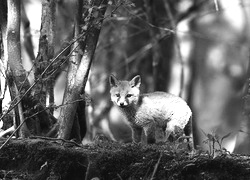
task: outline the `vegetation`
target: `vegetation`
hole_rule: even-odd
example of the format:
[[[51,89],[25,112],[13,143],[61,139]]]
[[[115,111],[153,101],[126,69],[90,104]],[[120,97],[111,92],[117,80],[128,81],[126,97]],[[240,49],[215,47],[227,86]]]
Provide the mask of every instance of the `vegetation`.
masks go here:
[[[80,179],[168,179],[246,179],[250,176],[249,164],[250,158],[231,154],[223,153],[214,158],[205,153],[195,154],[191,154],[183,147],[176,151],[174,144],[160,145],[149,145],[151,146],[132,144],[122,144],[105,140],[101,138],[95,140],[95,143],[87,145],[81,147],[75,146],[72,142],[68,142],[56,139],[51,139],[47,138],[47,140],[37,139],[15,140],[11,140],[9,144],[1,150],[0,155],[1,159],[0,169],[0,178],[11,179],[71,179],[73,180]]]
[[[247,0],[233,0],[229,1],[219,0],[160,0],[156,1],[148,0],[41,0],[0,0],[0,116],[1,136],[0,159],[1,178],[36,179],[66,179],[74,174],[75,179],[88,179],[96,177],[103,179],[191,179],[195,177],[202,179],[246,178],[249,174],[249,157],[235,154],[250,154],[249,129],[249,91],[250,68],[249,63],[249,6]],[[163,91],[170,92],[186,99],[193,112],[193,140],[197,148],[195,152],[191,152],[179,142],[153,145],[131,144],[131,130],[124,119],[110,101],[108,78],[112,74],[121,79],[130,79],[138,74],[142,77],[141,92]]]

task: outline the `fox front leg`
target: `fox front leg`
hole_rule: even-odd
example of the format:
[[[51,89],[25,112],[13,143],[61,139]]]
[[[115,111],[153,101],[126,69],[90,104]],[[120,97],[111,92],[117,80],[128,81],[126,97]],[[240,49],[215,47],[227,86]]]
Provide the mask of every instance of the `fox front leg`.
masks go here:
[[[154,124],[151,124],[147,125],[147,126],[143,128],[146,136],[147,142],[147,144],[151,144],[155,143],[156,139],[155,141],[155,131],[156,129]]]
[[[174,133],[175,127],[176,126],[172,123],[168,123],[165,131],[165,143],[168,139],[169,141],[170,134],[173,133],[173,136],[174,136],[175,132]],[[170,141],[174,141],[174,138],[174,137],[173,138],[172,136],[173,140]]]
[[[141,127],[137,127],[133,126],[131,127],[132,129],[132,136],[133,142],[137,143],[141,142],[142,130],[142,128]]]

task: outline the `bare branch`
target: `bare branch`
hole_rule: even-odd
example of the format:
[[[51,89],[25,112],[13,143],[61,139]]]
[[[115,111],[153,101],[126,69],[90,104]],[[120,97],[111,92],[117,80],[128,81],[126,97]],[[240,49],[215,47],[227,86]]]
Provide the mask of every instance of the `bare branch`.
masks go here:
[[[218,0],[214,0],[215,8],[216,11],[219,11]]]

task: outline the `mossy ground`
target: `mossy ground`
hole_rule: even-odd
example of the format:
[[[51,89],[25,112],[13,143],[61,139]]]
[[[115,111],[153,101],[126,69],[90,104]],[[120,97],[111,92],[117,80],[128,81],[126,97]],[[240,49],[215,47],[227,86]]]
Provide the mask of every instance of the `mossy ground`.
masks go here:
[[[174,144],[157,145],[127,144],[123,144],[100,139],[96,140],[93,144],[85,145],[80,147],[76,146],[72,143],[59,140],[29,139],[20,140],[14,139],[0,150],[0,179],[63,179],[76,180],[91,179],[95,177],[99,179],[156,179],[249,179],[250,175],[250,157],[231,154],[226,153],[222,153],[216,157],[212,157],[205,153],[193,153],[184,147]],[[1,139],[0,144],[4,143],[5,139]]]

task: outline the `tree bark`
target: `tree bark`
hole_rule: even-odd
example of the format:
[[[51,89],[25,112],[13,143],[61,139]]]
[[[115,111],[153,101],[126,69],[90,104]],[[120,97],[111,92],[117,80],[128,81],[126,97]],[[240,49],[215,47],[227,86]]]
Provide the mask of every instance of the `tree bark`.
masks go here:
[[[18,90],[22,91],[21,86],[25,87],[30,85],[29,84],[26,77],[26,73],[22,66],[21,57],[20,35],[20,1],[14,0],[9,0],[11,1],[7,1],[8,9],[7,30],[7,47],[6,52],[8,53],[7,56],[8,63],[10,68],[10,72],[6,73],[8,74],[7,76],[9,80],[9,84],[10,89],[12,97],[13,103],[17,103],[20,98],[20,94]],[[22,106],[21,102],[16,106],[15,107],[15,120],[16,124],[20,122],[21,124],[24,120],[23,115],[23,111],[21,107]],[[21,132],[20,136],[24,138],[26,134],[29,134],[29,130],[27,129],[26,125],[25,125],[21,127]],[[10,81],[14,80],[14,82],[10,82]],[[18,87],[15,86],[17,85]]]
[[[54,56],[55,36],[55,13],[56,7],[55,0],[47,1],[48,0],[43,0],[42,3],[42,15],[41,26],[39,44],[39,50],[38,55],[35,61],[35,78],[36,80],[40,78],[40,76],[50,63]],[[39,94],[40,98],[40,102],[41,101],[43,105],[53,105],[54,103],[54,95],[53,88],[55,83],[54,80],[54,76],[47,73],[46,72],[45,77],[41,77],[42,79],[37,84],[34,90],[34,94]],[[48,70],[48,72],[52,72],[53,66],[51,66]],[[50,113],[53,114],[53,109],[51,106],[50,111]],[[46,104],[46,102],[47,98],[48,100]]]
[[[69,139],[71,134],[75,116],[78,105],[78,101],[80,98],[80,94],[84,91],[93,57],[98,39],[104,14],[106,10],[107,0],[101,1],[103,0],[91,0],[93,1],[86,2],[85,6],[91,8],[85,9],[84,16],[85,14],[83,24],[79,25],[84,29],[85,29],[87,33],[85,37],[85,42],[84,40],[85,47],[82,49],[83,55],[77,67],[71,63],[78,63],[77,59],[74,59],[74,54],[70,61],[71,62],[69,67],[68,78],[68,84],[65,91],[64,101],[65,106],[61,110],[60,115],[58,120],[60,123],[59,134],[59,138]],[[75,30],[75,39],[77,36],[77,29]],[[80,28],[76,26],[75,26],[75,28]],[[77,44],[73,45],[77,47]],[[78,51],[74,53],[79,53]]]
[[[10,71],[9,72],[8,79],[14,78],[13,79],[14,84],[12,92],[16,92],[17,97],[13,97],[13,102],[11,106],[6,113],[1,116],[1,119],[5,117],[10,111],[19,106],[21,108],[18,112],[22,114],[22,115],[26,120],[27,125],[32,134],[38,135],[42,133],[43,134],[49,131],[50,126],[51,122],[54,118],[48,115],[43,106],[39,102],[36,96],[31,95],[31,89],[35,86],[37,82],[36,82],[31,86],[28,81],[25,70],[22,65],[21,57],[20,34],[20,1],[16,0],[11,0],[7,1],[8,13],[7,25],[6,32],[1,32],[4,37],[4,59],[7,60]],[[39,112],[35,118],[30,119],[29,115],[33,114]],[[37,123],[42,129],[44,130],[37,128]],[[22,128],[26,128],[23,125]],[[15,87],[16,85],[16,91]],[[29,130],[23,130],[28,131]]]

